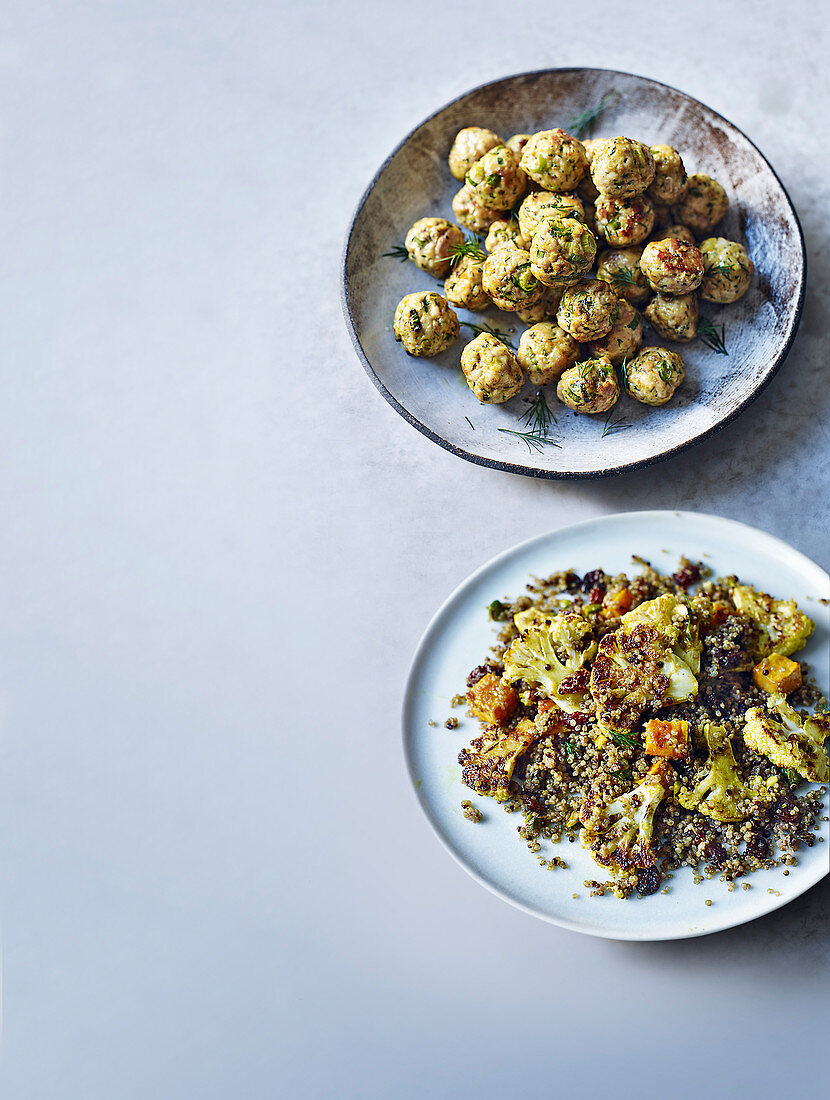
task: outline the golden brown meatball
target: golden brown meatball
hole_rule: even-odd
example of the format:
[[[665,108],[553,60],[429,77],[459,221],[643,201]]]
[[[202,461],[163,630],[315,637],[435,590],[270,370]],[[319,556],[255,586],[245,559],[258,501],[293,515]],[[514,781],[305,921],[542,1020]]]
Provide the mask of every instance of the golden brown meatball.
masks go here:
[[[515,153],[521,155],[522,151],[532,135],[519,133],[521,134],[513,134],[506,142],[507,147]]]
[[[559,128],[535,133],[524,147],[521,157],[521,166],[526,173],[546,190],[554,192],[572,192],[587,171],[587,159],[583,145],[579,140]]]
[[[499,248],[507,246],[514,247],[527,251],[530,243],[521,233],[519,222],[515,219],[498,218],[490,227],[485,242],[485,248],[487,252],[493,253]]]
[[[470,188],[466,184],[456,194],[452,201],[452,209],[459,225],[471,232],[478,234],[486,233],[492,225],[500,216],[499,211],[482,206],[477,203]]]
[[[703,277],[704,264],[703,256],[697,247],[672,238],[647,244],[640,258],[640,267],[655,292],[665,295],[676,295],[685,294],[697,289]]]
[[[465,178],[466,184],[470,187],[475,203],[502,212],[512,207],[525,192],[527,182],[525,174],[519,166],[519,156],[503,145],[498,145],[483,155],[469,170]]]
[[[434,292],[419,292],[406,295],[397,306],[394,319],[394,332],[396,340],[400,341],[408,354],[420,357],[432,357],[446,350],[459,333],[459,325],[457,316],[442,296]]]
[[[449,154],[449,165],[451,173],[456,179],[463,180],[469,170],[487,151],[501,143],[501,139],[491,130],[479,127],[466,127],[457,134]]]
[[[483,260],[470,256],[462,256],[455,265],[445,281],[444,288],[445,297],[451,305],[472,310],[481,310],[490,306],[490,300],[482,286]]]
[[[565,287],[551,287],[543,286],[542,294],[538,301],[531,305],[520,308],[515,311],[518,318],[526,324],[531,325],[548,320],[555,320],[557,310]]]
[[[680,355],[665,348],[648,347],[643,349],[635,359],[628,363],[626,371],[627,393],[636,400],[651,406],[663,405],[669,401],[683,380],[686,371]]]
[[[523,384],[523,374],[515,358],[508,348],[494,336],[483,332],[465,347],[461,356],[461,367],[470,388],[479,401],[486,403],[502,403],[509,400],[519,392]]]
[[[688,177],[687,188],[683,197],[675,207],[676,220],[686,225],[698,235],[706,235],[728,212],[729,200],[724,189],[717,181],[702,173],[695,173]]]
[[[542,288],[531,269],[531,258],[529,252],[519,249],[504,247],[490,254],[484,264],[482,280],[484,289],[497,307],[506,311],[513,311],[533,304],[541,298]]]
[[[620,392],[619,385],[613,365],[605,356],[578,363],[563,372],[557,386],[557,397],[574,412],[592,415],[608,411],[617,402]]]
[[[542,220],[534,233],[529,252],[531,257],[533,273],[540,282],[548,286],[565,285],[572,283],[590,270],[596,254],[596,241],[589,229],[576,219],[551,217]]]
[[[546,217],[552,215],[559,217],[574,218],[580,221],[584,221],[584,206],[576,196],[565,193],[553,193],[541,191],[529,194],[523,201],[517,214],[522,236],[527,240],[531,240],[541,221]]]
[[[591,160],[591,178],[600,195],[608,198],[623,199],[641,194],[648,188],[654,178],[655,166],[651,151],[641,142],[625,137],[616,137],[603,140],[595,150]]]
[[[441,218],[422,218],[414,223],[405,237],[405,247],[410,258],[419,268],[440,279],[444,279],[449,271],[452,258],[452,250],[464,244],[464,233],[459,227]]]
[[[587,139],[582,142],[586,155],[588,166],[588,170],[580,181],[577,187],[577,192],[580,198],[585,202],[595,202],[599,195],[599,192],[594,184],[590,174],[590,168],[594,153],[604,139]]]
[[[660,229],[656,229],[652,234],[652,241],[658,241],[672,239],[678,240],[691,245],[695,245],[695,239],[694,235],[688,227],[675,222]]]
[[[750,284],[754,267],[741,243],[718,237],[704,240],[700,247],[703,258],[705,272],[700,288],[700,296],[706,300],[718,303],[731,303],[743,296]]]
[[[651,325],[661,338],[675,342],[688,342],[696,336],[699,317],[699,308],[697,295],[693,292],[687,294],[665,297],[659,294],[654,297],[645,309],[645,315]]]
[[[644,194],[625,199],[601,198],[596,202],[596,219],[597,227],[611,246],[626,248],[644,241],[651,231],[654,221],[654,209],[650,199]]]
[[[606,282],[599,280],[588,280],[565,290],[557,312],[557,324],[578,341],[590,341],[599,339],[611,331],[617,316],[619,301],[614,289]]]
[[[655,172],[653,180],[648,189],[648,195],[655,204],[672,204],[678,202],[686,191],[687,177],[681,156],[673,147],[666,145],[655,145],[650,149],[655,165]]]
[[[646,279],[639,266],[640,248],[635,246],[627,249],[608,249],[601,254],[597,271],[597,278],[610,283],[618,295],[634,305],[640,305],[647,301],[650,296],[650,289]]]
[[[520,340],[517,357],[518,362],[534,386],[541,386],[550,383],[575,363],[579,355],[579,344],[567,333],[555,324],[548,322],[542,322],[533,325],[524,332]]]
[[[617,306],[616,318],[610,331],[603,337],[588,343],[588,351],[592,357],[607,357],[614,366],[618,366],[625,360],[633,357],[642,343],[643,323],[640,313],[625,300],[619,300]]]

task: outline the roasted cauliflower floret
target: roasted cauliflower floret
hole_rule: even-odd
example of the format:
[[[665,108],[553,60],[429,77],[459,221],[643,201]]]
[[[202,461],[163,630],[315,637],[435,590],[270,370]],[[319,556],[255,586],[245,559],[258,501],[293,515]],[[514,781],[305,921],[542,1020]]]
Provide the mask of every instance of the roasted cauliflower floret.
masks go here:
[[[804,720],[788,703],[784,695],[774,693],[765,701],[770,714],[759,707],[750,708],[745,715],[744,742],[779,767],[793,769],[809,781],[826,783],[830,777],[827,752],[824,743],[830,732],[830,714],[820,712]]]
[[[691,602],[679,598],[670,592],[653,599],[642,603],[624,615],[621,620],[621,628],[626,630],[643,623],[654,627],[665,645],[671,649],[689,666],[696,676],[700,671],[701,645],[697,618]]]
[[[462,782],[479,794],[492,796],[498,801],[504,801],[509,797],[511,776],[518,760],[543,734],[530,719],[521,719],[514,728],[506,732],[496,727],[491,727],[472,741],[470,747],[459,752],[458,761],[462,766]]]
[[[749,586],[737,585],[729,592],[733,602],[743,616],[751,621],[759,631],[758,656],[763,657],[773,653],[788,656],[803,647],[815,628],[815,623],[799,610],[794,600],[778,600]]]
[[[675,789],[675,795],[680,805],[689,810],[695,810],[721,822],[744,820],[755,812],[758,804],[771,800],[774,795],[761,777],[752,775],[746,783],[740,776],[727,731],[723,726],[706,722],[702,731],[707,745],[708,753],[704,776],[691,790],[679,784]]]
[[[511,683],[520,680],[537,686],[564,711],[572,713],[582,710],[586,705],[584,676],[576,676],[593,658],[597,650],[590,623],[580,614],[566,612],[532,624],[514,641],[504,655],[504,678]]]
[[[640,784],[625,794],[608,802],[603,801],[601,792],[592,789],[579,810],[579,819],[583,826],[581,838],[583,844],[597,862],[617,873],[646,868],[655,862],[652,840],[654,816],[660,803],[668,793],[672,769],[665,761],[658,761],[650,770]]]

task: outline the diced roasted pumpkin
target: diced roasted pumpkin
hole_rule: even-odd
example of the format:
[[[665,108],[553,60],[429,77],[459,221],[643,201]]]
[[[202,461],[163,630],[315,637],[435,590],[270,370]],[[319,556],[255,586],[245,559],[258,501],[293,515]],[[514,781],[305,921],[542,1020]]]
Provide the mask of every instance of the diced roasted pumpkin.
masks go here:
[[[501,725],[511,716],[518,706],[518,697],[513,688],[494,673],[487,673],[471,687],[467,694],[470,714],[490,724]]]
[[[687,756],[689,751],[689,722],[685,720],[668,720],[650,719],[646,725],[645,730],[645,752],[649,755],[672,759],[678,759]]]
[[[787,657],[776,653],[772,653],[759,662],[753,670],[753,681],[762,690],[772,694],[788,694],[801,685],[802,681],[800,664]]]
[[[624,588],[616,592],[606,594],[603,600],[603,604],[601,614],[603,618],[610,619],[620,617],[631,609],[633,602],[633,596],[628,588]]]

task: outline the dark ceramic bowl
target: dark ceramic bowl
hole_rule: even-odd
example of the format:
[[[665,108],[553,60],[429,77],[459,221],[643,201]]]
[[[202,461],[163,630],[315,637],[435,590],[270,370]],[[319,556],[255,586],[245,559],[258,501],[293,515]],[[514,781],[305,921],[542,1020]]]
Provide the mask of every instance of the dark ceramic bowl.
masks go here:
[[[418,430],[453,453],[478,464],[544,478],[598,477],[653,463],[701,441],[735,418],[760,392],[780,367],[795,336],[804,297],[806,261],[802,231],[787,193],[766,159],[744,134],[716,112],[674,88],[631,74],[595,69],[554,69],[518,75],[483,85],[448,104],[406,137],[381,167],[360,202],[347,236],[343,267],[343,307],[356,350],[373,382],[391,405]],[[662,143],[678,147],[689,172],[702,171],[722,182],[730,198],[730,210],[714,233],[744,242],[756,270],[751,287],[739,302],[725,307],[702,302],[702,312],[717,325],[724,323],[728,355],[718,354],[698,341],[670,345],[685,357],[687,378],[670,404],[654,410],[622,396],[609,420],[617,429],[603,435],[604,417],[575,416],[557,402],[552,385],[547,394],[558,419],[551,431],[561,445],[531,452],[521,438],[498,429],[522,430],[520,419],[532,390],[527,382],[523,394],[503,405],[481,405],[468,388],[458,365],[462,346],[473,334],[466,330],[448,351],[433,359],[411,359],[393,338],[392,321],[396,304],[405,293],[443,286],[413,265],[382,255],[402,240],[411,223],[423,216],[453,217],[450,200],[461,185],[449,173],[446,158],[455,133],[465,125],[485,125],[503,136],[561,126],[567,129],[574,117],[609,97],[592,137],[626,134],[651,144]],[[491,310],[484,315],[458,310],[460,319],[515,329],[515,341],[524,327],[514,315]],[[647,327],[644,344],[662,344]]]

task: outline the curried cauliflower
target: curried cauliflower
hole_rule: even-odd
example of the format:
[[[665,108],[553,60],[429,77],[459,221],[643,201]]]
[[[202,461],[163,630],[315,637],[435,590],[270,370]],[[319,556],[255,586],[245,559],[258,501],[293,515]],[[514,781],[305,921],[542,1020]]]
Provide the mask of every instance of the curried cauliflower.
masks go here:
[[[580,614],[567,612],[530,624],[510,646],[504,656],[504,678],[510,682],[522,680],[529,684],[535,684],[566,713],[583,711],[587,701],[584,691],[588,677],[575,675],[594,658],[597,650],[590,623]]]
[[[707,722],[703,727],[703,733],[709,753],[704,777],[690,790],[679,784],[675,787],[675,795],[680,805],[689,810],[695,810],[721,822],[744,820],[755,812],[758,803],[770,801],[775,795],[760,776],[752,776],[744,783],[739,773],[729,737],[725,727]]]
[[[815,628],[815,623],[799,610],[794,600],[778,600],[749,586],[737,585],[730,592],[731,599],[742,615],[753,623],[759,632],[758,656],[763,657],[773,653],[788,656],[803,647]]]
[[[580,840],[598,863],[617,873],[646,868],[654,864],[655,856],[652,846],[653,823],[656,810],[670,788],[672,770],[666,761],[658,761],[653,765],[640,784],[625,794],[608,802],[603,801],[601,791],[591,790],[578,812],[583,829]]]
[[[641,623],[653,626],[658,632],[662,641],[698,675],[700,671],[701,646],[697,616],[690,601],[679,599],[675,594],[667,593],[656,598],[642,603],[624,615],[621,620],[621,629],[628,629]]]
[[[462,766],[462,780],[466,785],[480,794],[493,796],[497,801],[505,801],[509,796],[512,773],[519,758],[543,734],[530,719],[521,719],[513,729],[505,732],[496,726],[491,726],[480,736],[472,740],[470,747],[459,752],[458,761]]]
[[[745,715],[744,742],[781,768],[792,768],[809,781],[826,783],[830,777],[827,752],[823,744],[830,731],[830,714],[820,712],[804,720],[788,703],[784,695],[772,693],[766,701],[767,707],[772,713],[767,715],[761,707],[750,708]]]

